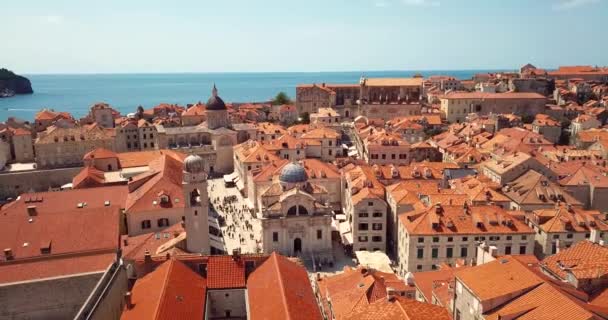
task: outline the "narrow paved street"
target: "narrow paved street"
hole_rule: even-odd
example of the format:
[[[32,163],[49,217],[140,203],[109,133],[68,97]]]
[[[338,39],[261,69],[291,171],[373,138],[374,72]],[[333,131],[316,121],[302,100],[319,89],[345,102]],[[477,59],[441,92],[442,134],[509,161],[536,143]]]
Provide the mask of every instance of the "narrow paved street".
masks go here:
[[[253,218],[242,197],[235,186],[230,188],[225,187],[223,178],[217,178],[208,180],[208,192],[212,209],[220,215],[225,221],[221,227],[222,234],[228,254],[232,253],[234,249],[240,249],[242,253],[257,253],[261,236],[261,226],[258,220]]]

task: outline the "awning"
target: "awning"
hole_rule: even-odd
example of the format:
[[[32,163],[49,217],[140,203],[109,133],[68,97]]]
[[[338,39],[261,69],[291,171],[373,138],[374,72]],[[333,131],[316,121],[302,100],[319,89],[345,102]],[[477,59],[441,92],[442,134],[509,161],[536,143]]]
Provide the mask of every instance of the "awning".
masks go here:
[[[353,235],[351,231],[350,224],[347,222],[341,222],[339,226],[341,237],[342,235],[343,243],[346,244],[353,244]]]
[[[335,219],[341,221],[345,221],[346,219],[346,215],[344,214],[336,214]]]
[[[236,171],[232,173],[227,175],[224,175],[224,181],[227,182],[234,182],[234,180],[238,177],[238,173]]]

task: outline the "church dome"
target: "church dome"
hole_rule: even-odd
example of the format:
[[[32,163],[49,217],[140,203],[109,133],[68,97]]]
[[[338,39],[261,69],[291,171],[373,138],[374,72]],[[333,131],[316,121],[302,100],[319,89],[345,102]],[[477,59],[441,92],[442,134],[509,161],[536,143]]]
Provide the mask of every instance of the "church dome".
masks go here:
[[[226,110],[226,106],[224,102],[218,95],[217,89],[214,83],[214,86],[212,90],[212,95],[208,100],[206,106],[206,110],[211,111],[213,111]]]
[[[184,163],[184,170],[185,172],[194,173],[199,173],[203,171],[204,171],[204,162],[203,158],[197,155],[190,155],[185,158]]]
[[[305,182],[307,179],[307,175],[305,170],[303,166],[295,162],[291,162],[286,165],[281,171],[279,179],[281,182],[288,183],[296,183]]]

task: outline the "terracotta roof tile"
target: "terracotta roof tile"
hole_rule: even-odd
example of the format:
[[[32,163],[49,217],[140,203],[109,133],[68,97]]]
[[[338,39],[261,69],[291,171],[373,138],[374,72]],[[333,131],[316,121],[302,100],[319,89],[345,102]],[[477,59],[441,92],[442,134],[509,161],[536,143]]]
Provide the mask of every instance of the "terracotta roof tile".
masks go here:
[[[194,272],[179,260],[172,259],[165,262],[153,272],[148,274],[136,282],[131,292],[133,307],[124,309],[121,319],[125,320],[136,319],[203,319],[205,313],[204,309],[207,289],[205,279]]]
[[[321,315],[305,269],[284,257],[274,253],[264,262],[252,272],[247,281],[247,285],[249,304],[249,318],[253,320],[258,319],[276,320],[289,319],[293,320],[302,319],[321,319]]]
[[[17,263],[0,263],[0,284],[6,284],[15,282],[30,281],[49,278],[68,276],[85,273],[103,272],[113,263],[116,258],[116,253],[111,252],[115,250],[109,250],[105,252],[99,252],[92,254],[87,254],[60,256],[54,258],[44,259],[35,259],[27,260]]]
[[[184,204],[182,183],[183,175],[183,162],[165,154],[159,158],[153,161],[149,164],[150,170],[135,177],[128,184],[129,193],[126,200],[125,208],[129,214],[163,208],[183,208]],[[168,202],[161,202],[161,196],[168,196]]]
[[[116,158],[117,154],[113,151],[103,148],[97,148],[87,153],[83,156],[83,159],[101,159]]]
[[[208,281],[208,286],[210,289],[217,288],[222,288],[226,289],[231,288],[242,288],[246,287],[245,270],[244,260],[236,260],[231,256],[217,256],[209,260],[207,277]]]
[[[544,282],[525,266],[512,257],[507,256],[497,260],[474,267],[461,270],[455,272],[455,276],[467,286],[472,292],[483,303],[488,300],[511,296],[518,292],[526,291],[538,286]]]
[[[563,280],[567,280],[567,274],[572,274],[577,280],[596,279],[608,276],[608,247],[585,240],[577,243],[576,244],[542,260],[541,265],[552,274]]]
[[[464,210],[462,206],[435,205],[422,212],[417,212],[410,214],[404,214],[399,216],[400,223],[407,229],[408,233],[412,235],[453,234],[482,234],[486,233],[499,234],[531,234],[535,232],[532,229],[522,222],[514,218],[510,213],[499,207],[487,205],[479,206],[467,206]]]

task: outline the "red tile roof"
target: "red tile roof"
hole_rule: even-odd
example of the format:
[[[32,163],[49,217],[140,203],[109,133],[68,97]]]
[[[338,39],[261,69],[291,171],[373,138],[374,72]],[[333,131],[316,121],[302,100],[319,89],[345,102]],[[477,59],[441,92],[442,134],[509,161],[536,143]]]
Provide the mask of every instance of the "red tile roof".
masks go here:
[[[498,234],[532,234],[535,232],[524,223],[516,219],[507,211],[497,206],[484,205],[482,206],[467,206],[464,210],[462,206],[438,205],[437,204],[422,212],[417,212],[410,214],[404,214],[399,216],[400,223],[404,226],[410,235],[458,234],[483,234],[487,233]]]
[[[118,153],[117,155],[120,167],[121,168],[128,168],[135,167],[148,166],[152,161],[157,159],[163,156],[163,155],[167,155],[175,159],[183,162],[183,161],[187,155],[183,153],[176,151],[163,149],[161,150],[137,151],[133,152],[128,152]]]
[[[16,282],[30,281],[49,278],[69,276],[86,273],[103,272],[113,263],[116,258],[116,252],[98,252],[91,254],[87,254],[58,256],[53,258],[36,259],[32,259],[14,263],[0,262],[0,284],[4,284]]]
[[[245,288],[246,284],[244,260],[240,259],[236,260],[231,256],[216,256],[209,260],[207,271],[208,286],[210,289],[219,288],[225,289],[234,288]]]
[[[128,184],[129,193],[126,200],[125,208],[129,214],[145,211],[156,210],[163,208],[183,208],[184,206],[182,181],[183,177],[183,162],[172,157],[164,153],[161,157],[153,161],[149,164],[150,170],[135,177]],[[161,203],[161,195],[167,195],[170,200],[166,203]]]
[[[260,319],[271,320],[296,319],[308,320],[321,319],[321,315],[305,269],[283,256],[274,253],[252,273],[247,281],[247,286],[249,302],[249,318],[253,320]]]
[[[113,151],[103,148],[97,148],[85,154],[83,157],[84,160],[91,159],[101,159],[116,158],[117,154]]]
[[[172,259],[165,262],[155,270],[137,281],[131,292],[133,308],[125,308],[120,319],[126,320],[134,319],[203,319],[205,314],[206,286],[206,280],[178,260]]]
[[[537,93],[525,92],[515,92],[497,93],[475,92],[454,92],[445,95],[440,98],[445,99],[489,99],[487,100],[496,99],[546,99],[546,97]]]
[[[332,318],[329,312],[329,300],[335,317],[340,320],[345,319],[357,320],[362,319],[376,320],[401,319],[451,319],[446,309],[442,307],[401,298],[395,294],[394,299],[388,299],[387,287],[402,291],[406,284],[393,273],[385,273],[360,267],[356,269],[345,268],[343,273],[317,280],[319,291],[324,309],[328,318]]]
[[[395,320],[399,319],[410,320],[426,320],[430,319],[437,320],[450,320],[452,319],[446,308],[428,303],[423,303],[415,300],[403,298],[404,297],[396,296],[389,300],[385,299],[379,300],[371,304],[364,308],[359,308],[352,313],[340,319],[349,320]]]
[[[152,256],[162,254],[159,250],[160,250],[168,243],[175,241],[176,237],[185,232],[181,222],[157,232],[147,233],[135,236],[122,235],[121,242],[122,255],[124,259],[134,260],[143,259],[148,251]]]
[[[94,167],[90,166],[86,166],[72,179],[72,187],[75,189],[83,188],[100,187],[104,185],[105,179],[104,172],[99,170]]]
[[[608,277],[608,247],[597,244],[590,241],[585,240],[579,242],[572,246],[542,260],[541,264],[544,269],[564,281],[567,280],[567,275],[572,274],[578,280],[599,279]]]
[[[28,206],[36,206],[36,210],[38,214],[47,213],[52,213],[64,211],[71,211],[78,208],[79,204],[88,209],[99,208],[103,208],[109,206],[117,206],[124,209],[127,193],[127,186],[111,186],[92,189],[78,189],[53,192],[44,192],[26,193],[22,194],[14,201],[7,204],[0,209],[0,214],[14,215],[17,214],[26,214]]]

